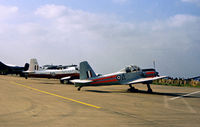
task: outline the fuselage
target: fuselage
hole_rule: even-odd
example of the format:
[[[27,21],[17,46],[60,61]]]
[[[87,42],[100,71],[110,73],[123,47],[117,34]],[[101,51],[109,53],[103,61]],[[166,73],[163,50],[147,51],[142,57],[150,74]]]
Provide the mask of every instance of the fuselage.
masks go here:
[[[120,71],[118,72],[105,75],[96,77],[93,77],[86,80],[90,80],[91,82],[83,84],[81,83],[76,83],[75,85],[76,87],[81,86],[94,86],[111,85],[119,85],[126,84],[131,81],[136,80],[141,78],[154,77],[157,75],[155,70],[146,71],[138,70],[139,71],[134,71],[130,72]]]
[[[44,78],[55,78],[59,79],[65,77],[70,76],[74,78],[79,78],[79,71],[74,67],[70,67],[70,68],[58,70],[38,70],[31,72],[27,72],[28,77]]]
[[[18,75],[19,74],[21,76],[23,76],[23,71],[27,70],[25,69],[29,67],[21,67],[14,65],[9,64],[5,64],[1,62],[0,63],[0,74],[14,74]]]

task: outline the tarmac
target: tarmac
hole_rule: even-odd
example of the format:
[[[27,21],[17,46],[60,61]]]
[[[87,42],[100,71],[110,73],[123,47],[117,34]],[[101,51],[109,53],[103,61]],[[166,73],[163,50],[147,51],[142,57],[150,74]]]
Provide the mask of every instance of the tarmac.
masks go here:
[[[71,127],[69,126],[78,127],[152,127],[186,127],[190,126],[195,127],[199,127],[200,123],[200,89],[198,88],[151,85],[154,92],[150,94],[146,92],[146,85],[140,84],[136,84],[135,87],[140,90],[137,92],[128,92],[129,85],[119,85],[95,87],[83,87],[79,92],[74,86],[69,84],[63,85],[59,83],[59,80],[53,79],[30,78],[26,80],[22,77],[0,75],[0,127]]]

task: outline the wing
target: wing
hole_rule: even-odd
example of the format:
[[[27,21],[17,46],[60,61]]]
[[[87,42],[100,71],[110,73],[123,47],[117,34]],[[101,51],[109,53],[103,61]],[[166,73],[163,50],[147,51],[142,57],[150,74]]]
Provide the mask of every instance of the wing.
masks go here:
[[[142,78],[128,82],[128,84],[131,84],[142,83],[155,80],[167,77],[168,76],[156,76],[158,77],[148,78]]]

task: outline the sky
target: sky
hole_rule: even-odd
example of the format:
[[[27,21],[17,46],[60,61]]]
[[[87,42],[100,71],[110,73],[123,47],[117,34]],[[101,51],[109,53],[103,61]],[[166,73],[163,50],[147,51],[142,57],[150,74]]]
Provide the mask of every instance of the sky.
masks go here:
[[[115,72],[128,65],[137,65],[143,68],[152,68],[155,60],[157,70],[160,74],[175,77],[182,77],[186,78],[200,75],[200,12],[200,0],[0,0],[0,61],[5,63],[18,65],[22,66],[32,58],[37,58],[40,65],[49,64],[78,64],[82,61],[88,61],[93,68],[98,73],[105,74]]]

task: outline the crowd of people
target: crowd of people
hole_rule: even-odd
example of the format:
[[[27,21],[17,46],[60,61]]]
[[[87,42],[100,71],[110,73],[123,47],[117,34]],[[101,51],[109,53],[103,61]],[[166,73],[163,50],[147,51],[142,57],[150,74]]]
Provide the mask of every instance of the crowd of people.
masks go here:
[[[165,79],[161,79],[153,81],[153,84],[165,85],[180,86],[187,86],[196,87],[200,87],[200,81],[192,79],[177,78],[169,78]]]

